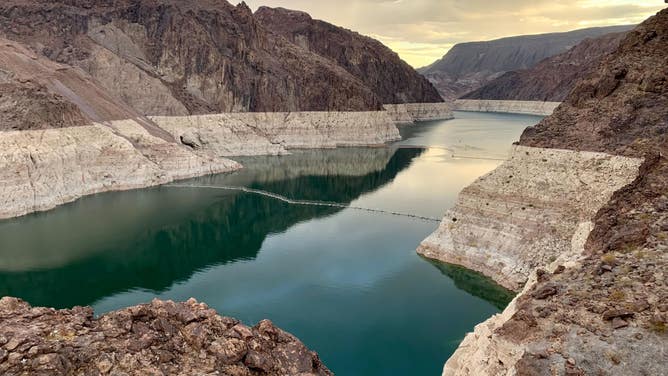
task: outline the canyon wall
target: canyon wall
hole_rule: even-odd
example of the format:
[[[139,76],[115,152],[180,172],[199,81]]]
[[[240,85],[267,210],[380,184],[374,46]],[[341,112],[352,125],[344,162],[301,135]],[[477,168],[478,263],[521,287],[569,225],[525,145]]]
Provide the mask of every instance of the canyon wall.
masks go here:
[[[454,109],[458,111],[493,112],[522,114],[542,116],[550,116],[561,103],[557,102],[526,101],[506,100],[482,100],[461,99],[454,101]]]
[[[305,12],[262,6],[253,14],[262,25],[275,34],[282,36],[300,47],[336,62],[348,72],[362,81],[375,92],[384,104],[409,103],[431,103],[444,101],[429,81],[401,59],[399,55],[378,41],[350,30],[319,20],[314,20]]]
[[[668,71],[659,67],[668,67],[668,10],[663,10],[626,35],[614,52],[602,58],[598,67],[578,82],[563,103],[537,125],[525,130],[511,158],[494,171],[465,189],[454,208],[445,218],[440,228],[421,245],[420,252],[430,257],[468,266],[491,276],[504,285],[521,292],[503,312],[476,326],[445,365],[443,375],[600,375],[663,374],[668,367],[668,359],[665,355],[668,286],[664,275],[668,264],[668,199],[665,194],[668,184],[668,144],[664,135],[668,127]]]

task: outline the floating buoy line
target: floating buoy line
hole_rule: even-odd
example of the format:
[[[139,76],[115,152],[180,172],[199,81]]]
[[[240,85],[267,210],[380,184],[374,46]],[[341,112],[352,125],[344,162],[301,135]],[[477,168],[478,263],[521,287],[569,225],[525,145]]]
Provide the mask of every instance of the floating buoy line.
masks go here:
[[[169,188],[196,189],[214,189],[230,191],[238,191],[246,193],[255,194],[278,200],[293,205],[320,206],[327,207],[344,208],[381,214],[405,217],[431,222],[436,222],[440,223],[441,219],[422,216],[414,214],[395,212],[386,210],[353,206],[349,204],[321,201],[299,200],[293,199],[271,192],[239,186],[225,186],[197,185],[170,184],[162,186]]]

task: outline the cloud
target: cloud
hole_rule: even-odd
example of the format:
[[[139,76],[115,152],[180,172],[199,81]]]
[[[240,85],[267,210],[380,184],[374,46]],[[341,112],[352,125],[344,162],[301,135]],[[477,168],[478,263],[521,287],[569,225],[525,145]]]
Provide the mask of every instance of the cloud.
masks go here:
[[[350,0],[328,1],[298,0],[247,0],[248,5],[255,9],[262,5],[303,10],[320,19],[351,29],[378,39],[400,54],[404,60],[416,67],[427,65],[443,56],[454,44],[468,41],[487,40],[516,35],[565,31],[586,27],[639,23],[666,6],[661,0],[444,0]]]

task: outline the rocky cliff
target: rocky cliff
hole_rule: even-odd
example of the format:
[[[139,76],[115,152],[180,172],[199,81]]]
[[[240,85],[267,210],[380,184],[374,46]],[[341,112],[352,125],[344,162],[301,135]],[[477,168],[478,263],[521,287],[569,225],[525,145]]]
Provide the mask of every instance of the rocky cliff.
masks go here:
[[[293,43],[303,48],[335,62],[367,85],[385,104],[408,103],[434,103],[443,101],[432,84],[401,59],[397,54],[378,41],[349,30],[318,20],[314,20],[307,13],[279,8],[261,7],[254,13],[259,22],[269,30],[286,38]]]
[[[554,114],[524,132],[513,157],[498,169],[466,189],[437,232],[424,242],[419,251],[428,256],[470,266],[521,292],[504,312],[477,326],[445,366],[443,375],[607,375],[662,374],[668,367],[665,353],[668,291],[665,273],[668,264],[666,222],[668,175],[666,132],[668,119],[668,10],[664,10],[627,34],[614,52],[604,58],[588,77],[580,81]]]
[[[145,115],[180,115],[240,111],[377,110],[381,108],[381,100],[363,83],[337,64],[270,33],[255,19],[250,9],[243,3],[235,7],[224,1],[185,2],[174,0],[117,1],[112,4],[89,0],[61,0],[56,2],[39,0],[9,0],[0,4],[0,31],[7,37],[24,43],[53,60],[83,69],[114,94]]]
[[[478,89],[461,97],[463,99],[486,100],[511,100],[560,102],[564,100],[579,80],[590,75],[598,66],[601,60],[610,53],[616,50],[620,42],[625,37],[625,32],[607,34],[597,38],[586,39],[568,51],[546,59],[539,63],[533,68],[508,72]]]
[[[126,102],[143,115],[177,116],[229,112],[350,111],[382,110],[381,103],[430,102],[443,101],[431,84],[386,47],[372,39],[310,18],[307,14],[266,8],[254,15],[244,3],[234,6],[225,1],[186,2],[175,0],[116,1],[112,4],[89,0],[9,0],[0,5],[0,35],[23,43],[52,60],[84,70],[112,94]]]
[[[612,27],[582,29],[564,33],[554,33],[513,37],[484,42],[476,42],[457,44],[441,59],[429,66],[419,70],[434,84],[444,98],[449,99],[455,99],[480,87],[507,72],[531,68],[543,59],[565,52],[585,39],[597,37],[610,33],[627,31],[633,26],[616,26]]]
[[[163,375],[188,374],[262,375],[328,375],[332,374],[321,362],[317,354],[308,350],[298,339],[274,326],[270,321],[264,320],[251,328],[232,318],[219,316],[215,311],[192,299],[185,303],[155,300],[150,303],[113,312],[95,318],[91,307],[76,307],[70,310],[58,310],[46,308],[33,308],[23,301],[5,297],[0,300],[0,372],[5,374],[58,375],[85,374]]]

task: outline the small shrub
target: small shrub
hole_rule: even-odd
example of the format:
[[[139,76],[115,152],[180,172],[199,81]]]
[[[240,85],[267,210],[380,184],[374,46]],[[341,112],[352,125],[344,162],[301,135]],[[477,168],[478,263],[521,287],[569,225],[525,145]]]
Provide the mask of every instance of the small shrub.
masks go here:
[[[664,322],[655,321],[650,323],[650,330],[655,331],[653,332],[659,333],[661,334],[666,333],[667,328],[666,327],[666,323]]]
[[[610,294],[610,298],[613,300],[617,301],[621,301],[625,299],[625,295],[626,296],[624,292],[620,290],[613,290]]]
[[[610,265],[614,265],[616,263],[617,259],[615,255],[611,253],[607,253],[601,257],[601,261],[605,263]]]

